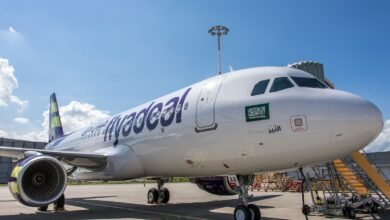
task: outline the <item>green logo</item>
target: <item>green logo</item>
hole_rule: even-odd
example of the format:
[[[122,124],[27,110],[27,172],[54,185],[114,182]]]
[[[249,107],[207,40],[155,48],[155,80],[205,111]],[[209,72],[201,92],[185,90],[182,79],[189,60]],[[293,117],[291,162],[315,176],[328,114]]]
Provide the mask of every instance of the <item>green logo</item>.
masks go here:
[[[245,107],[245,111],[246,121],[248,122],[260,120],[265,120],[270,119],[269,108],[269,103],[265,103],[267,104],[261,104],[257,105],[247,106]]]

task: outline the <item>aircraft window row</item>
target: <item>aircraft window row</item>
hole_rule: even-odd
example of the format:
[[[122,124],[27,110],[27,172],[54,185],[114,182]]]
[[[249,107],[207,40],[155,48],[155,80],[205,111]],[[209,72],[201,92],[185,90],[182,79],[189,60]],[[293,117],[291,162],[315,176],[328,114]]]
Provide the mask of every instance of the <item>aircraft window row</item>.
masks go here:
[[[87,139],[98,136],[101,134],[100,130],[96,130],[98,131],[92,132],[90,133],[74,139],[66,141],[66,142],[63,143],[65,144],[73,144],[79,142],[79,141]]]
[[[264,94],[266,90],[270,80],[268,79],[266,80],[264,80],[257,83],[254,87],[251,93],[251,96],[260,95],[260,94]]]
[[[286,77],[277,77],[279,78],[275,78],[272,86],[270,90],[270,92],[275,92],[290,88],[294,86],[290,80]]]
[[[296,84],[300,87],[318,88],[328,88],[328,87],[317,79],[315,78],[302,77],[298,77],[292,76],[291,78],[293,79]]]

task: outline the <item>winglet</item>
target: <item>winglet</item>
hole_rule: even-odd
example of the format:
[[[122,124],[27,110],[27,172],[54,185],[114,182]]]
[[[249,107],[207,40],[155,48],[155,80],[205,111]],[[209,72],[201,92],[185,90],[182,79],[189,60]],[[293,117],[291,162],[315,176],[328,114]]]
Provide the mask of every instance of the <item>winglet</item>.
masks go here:
[[[49,116],[49,142],[51,142],[56,139],[63,136],[64,135],[61,121],[59,111],[55,93],[53,93],[50,97]]]

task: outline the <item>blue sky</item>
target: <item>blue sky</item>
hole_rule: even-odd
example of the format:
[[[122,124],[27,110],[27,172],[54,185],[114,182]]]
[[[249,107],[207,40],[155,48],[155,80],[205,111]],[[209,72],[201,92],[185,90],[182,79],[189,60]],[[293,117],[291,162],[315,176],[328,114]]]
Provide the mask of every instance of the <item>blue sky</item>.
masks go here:
[[[68,1],[61,3],[54,1],[31,1],[5,0],[0,9],[0,57],[8,60],[19,83],[13,94],[23,100],[28,100],[28,106],[23,112],[17,111],[15,105],[0,108],[0,129],[7,131],[12,130],[23,132],[41,127],[42,113],[46,110],[50,93],[56,92],[60,105],[66,105],[73,101],[92,104],[97,109],[113,114],[216,74],[217,62],[216,38],[208,35],[207,31],[212,25],[223,24],[230,28],[230,34],[222,38],[222,59],[223,71],[229,71],[229,65],[236,69],[271,65],[282,66],[301,60],[312,60],[324,63],[327,77],[333,81],[337,88],[355,93],[370,100],[380,107],[386,119],[390,119],[390,105],[388,101],[390,76],[388,69],[390,58],[390,3],[385,1],[216,1]],[[29,122],[22,125],[14,122],[15,117],[29,118]],[[10,27],[19,35],[13,39],[9,35]]]

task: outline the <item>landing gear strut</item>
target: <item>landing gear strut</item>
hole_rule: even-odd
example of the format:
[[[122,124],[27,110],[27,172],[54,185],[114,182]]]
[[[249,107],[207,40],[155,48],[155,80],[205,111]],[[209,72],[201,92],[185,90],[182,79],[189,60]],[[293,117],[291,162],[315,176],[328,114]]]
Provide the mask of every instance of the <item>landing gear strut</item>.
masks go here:
[[[56,201],[54,203],[54,210],[57,211],[64,211],[65,209],[64,210],[65,202],[65,197],[63,193],[60,198]]]
[[[157,188],[158,189],[154,188],[149,189],[147,196],[147,202],[151,204],[155,203],[164,204],[168,203],[170,196],[169,190],[167,188],[163,188],[164,183],[165,183],[169,180],[165,179],[158,179],[157,182],[158,183]]]
[[[239,197],[241,204],[237,206],[236,207],[234,211],[234,219],[237,220],[260,220],[261,218],[261,214],[260,210],[256,205],[252,204],[248,204],[248,197],[249,197],[248,193],[248,189],[251,184],[253,180],[253,176],[237,176],[238,179],[240,184],[240,190]]]
[[[63,193],[59,198],[60,199],[56,200],[53,204],[54,206],[54,210],[57,211],[64,211],[65,209],[64,210],[65,202],[65,197]],[[46,212],[48,208],[48,205],[40,207],[39,207],[36,209],[40,212]]]

